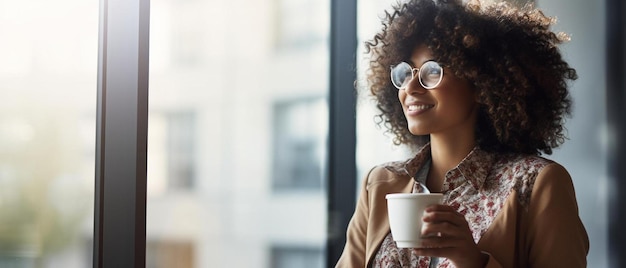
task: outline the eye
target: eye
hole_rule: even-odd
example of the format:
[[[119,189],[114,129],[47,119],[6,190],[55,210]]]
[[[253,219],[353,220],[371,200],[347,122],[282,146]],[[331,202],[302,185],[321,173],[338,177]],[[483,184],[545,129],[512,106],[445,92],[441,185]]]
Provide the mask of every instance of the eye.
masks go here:
[[[421,66],[419,76],[420,74],[420,81],[425,88],[430,89],[434,88],[441,82],[443,74],[443,70],[441,66],[437,62],[431,61],[427,61]]]
[[[412,66],[405,62],[402,62],[397,65],[392,67],[391,70],[391,78],[392,82],[396,88],[400,89],[405,87],[411,80],[413,76]]]
[[[429,62],[429,63],[424,64],[420,70],[421,74],[424,75],[437,75],[437,76],[441,74],[441,67],[437,64],[433,62]]]
[[[434,75],[439,76],[441,74],[441,70],[438,68],[433,68],[429,66],[429,68],[426,68],[425,73],[428,75]]]

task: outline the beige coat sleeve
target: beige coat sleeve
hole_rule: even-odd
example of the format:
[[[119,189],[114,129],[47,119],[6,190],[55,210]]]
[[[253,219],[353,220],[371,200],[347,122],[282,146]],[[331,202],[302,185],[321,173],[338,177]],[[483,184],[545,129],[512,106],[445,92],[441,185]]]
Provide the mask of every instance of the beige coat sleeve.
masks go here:
[[[556,162],[545,167],[538,175],[534,184],[528,210],[528,229],[526,240],[529,267],[586,267],[586,258],[589,248],[588,236],[580,219],[572,180],[567,170]]]

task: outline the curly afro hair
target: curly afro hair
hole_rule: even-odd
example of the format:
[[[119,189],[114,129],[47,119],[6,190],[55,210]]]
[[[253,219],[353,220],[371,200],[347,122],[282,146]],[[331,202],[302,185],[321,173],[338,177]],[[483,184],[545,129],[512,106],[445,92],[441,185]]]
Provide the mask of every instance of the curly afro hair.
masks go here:
[[[570,116],[572,103],[568,91],[568,80],[577,80],[577,73],[562,58],[557,46],[568,39],[567,35],[550,31],[550,26],[556,21],[529,5],[518,8],[503,2],[485,6],[476,1],[465,4],[455,1],[411,0],[393,7],[393,11],[387,12],[382,24],[382,30],[371,40],[365,43],[365,50],[369,57],[369,65],[366,74],[366,82],[377,103],[380,113],[376,117],[379,125],[385,126],[393,136],[395,145],[405,144],[413,148],[419,148],[429,141],[429,136],[415,136],[409,132],[406,119],[397,95],[397,90],[390,81],[390,66],[409,59],[414,48],[424,44],[431,50],[438,61],[457,77],[467,80],[477,92],[479,108],[476,130],[477,143],[484,150],[495,152],[509,152],[529,154],[549,154],[566,140],[564,125],[565,117]]]

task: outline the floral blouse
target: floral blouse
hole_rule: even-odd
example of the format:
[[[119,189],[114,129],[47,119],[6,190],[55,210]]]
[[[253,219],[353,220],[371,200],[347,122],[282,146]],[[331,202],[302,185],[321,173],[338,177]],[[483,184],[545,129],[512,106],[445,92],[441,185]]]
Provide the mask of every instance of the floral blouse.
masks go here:
[[[542,157],[522,155],[500,155],[486,152],[477,147],[470,152],[457,166],[446,173],[442,190],[443,196],[443,203],[457,209],[459,213],[463,214],[468,222],[476,244],[481,239],[503,207],[513,191],[517,194],[517,203],[523,208],[528,208],[535,178],[542,169],[553,162]],[[450,261],[444,258],[439,259],[415,255],[411,249],[397,249],[390,232],[383,241],[373,259],[371,266],[380,268],[411,267],[425,268],[432,267],[455,267]],[[405,162],[395,162],[385,165],[386,169],[394,173],[416,174],[412,178],[425,184],[426,177],[430,164],[430,150],[427,146],[418,153],[416,157]],[[416,182],[412,192],[423,192],[420,184]]]

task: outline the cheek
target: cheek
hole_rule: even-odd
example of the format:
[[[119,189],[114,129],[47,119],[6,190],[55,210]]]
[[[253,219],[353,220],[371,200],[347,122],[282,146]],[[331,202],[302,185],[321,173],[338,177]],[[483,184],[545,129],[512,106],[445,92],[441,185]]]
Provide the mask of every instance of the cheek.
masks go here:
[[[457,114],[469,114],[473,111],[477,104],[472,96],[462,96],[461,98],[457,98],[455,102],[450,104],[454,107],[449,107],[455,110]]]
[[[445,117],[456,118],[464,118],[468,115],[472,114],[474,109],[477,105],[474,95],[464,89],[462,90],[453,90],[443,91],[437,92],[441,94],[437,98],[440,111],[447,115]]]
[[[398,95],[397,93],[398,99],[398,100],[401,106],[403,107],[403,103],[405,98],[406,98],[407,95],[405,91],[403,90],[398,90]]]
[[[402,102],[406,96],[406,94],[404,90],[398,90],[397,93],[398,99],[402,104]]]
[[[466,82],[459,79],[454,80],[448,82],[447,89],[451,90],[441,91],[437,93],[441,93],[440,99],[441,97],[442,102],[447,102],[449,108],[456,110],[460,112],[468,112],[473,110],[477,103],[477,97],[474,90],[471,89],[470,85]],[[448,101],[442,101],[447,99]]]

